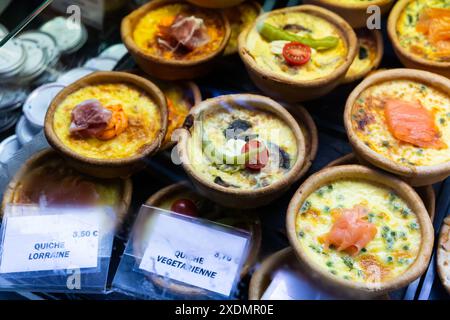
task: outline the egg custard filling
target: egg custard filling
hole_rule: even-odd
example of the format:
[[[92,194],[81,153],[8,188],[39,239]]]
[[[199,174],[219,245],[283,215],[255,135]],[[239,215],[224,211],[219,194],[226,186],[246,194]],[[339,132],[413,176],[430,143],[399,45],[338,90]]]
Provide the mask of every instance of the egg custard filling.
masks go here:
[[[142,17],[135,27],[133,34],[134,41],[139,48],[146,54],[168,60],[182,60],[187,61],[198,60],[208,56],[217,51],[220,47],[225,37],[226,31],[223,21],[219,12],[194,6],[187,3],[173,3],[164,5],[150,11]]]
[[[358,44],[359,48],[358,53],[351,65],[347,73],[346,77],[352,77],[357,75],[364,74],[368,73],[373,67],[377,56],[377,43],[375,37],[368,30],[364,29],[357,29],[356,32],[358,40]]]
[[[79,173],[67,166],[65,161],[58,156],[54,155],[44,159],[32,167],[16,186],[11,201],[15,204],[36,204],[42,206],[58,206],[62,205],[83,206],[109,206],[114,208],[118,206],[121,198],[123,183],[117,179],[113,179],[105,180],[92,178]]]
[[[439,62],[446,62],[450,61],[450,1],[446,0],[415,0],[408,3],[399,17],[396,28],[400,45],[416,56],[429,60]]]
[[[186,117],[191,109],[195,104],[194,100],[195,100],[187,86],[179,85],[171,83],[167,83],[157,82],[159,87],[163,92],[166,97],[168,109],[168,123],[166,135],[163,141],[163,147],[169,144],[172,140],[172,135],[175,130],[182,127]]]
[[[245,1],[239,5],[229,8],[223,10],[230,24],[231,28],[231,34],[230,39],[225,50],[225,54],[230,54],[238,51],[238,38],[241,32],[254,22],[260,13],[259,7],[252,1]]]
[[[279,13],[268,15],[264,21],[259,21],[255,27],[248,34],[246,43],[249,53],[259,67],[265,70],[276,73],[290,80],[313,80],[328,76],[344,63],[348,52],[348,47],[340,32],[332,23],[318,16],[304,12],[291,12]]]
[[[435,88],[418,82],[407,80],[393,80],[374,85],[361,93],[352,109],[351,117],[353,130],[359,139],[375,152],[399,164],[409,166],[429,166],[450,162],[450,99],[448,95]]]
[[[297,160],[298,147],[294,133],[284,121],[272,113],[246,106],[242,105],[218,105],[214,108],[207,109],[200,114],[191,132],[191,137],[187,143],[189,160],[195,172],[205,179],[223,187],[250,190],[266,187],[284,177],[290,170]]]
[[[107,84],[89,85],[74,92],[67,96],[56,109],[53,120],[53,128],[58,138],[66,147],[83,156],[96,159],[121,159],[138,155],[143,148],[154,141],[161,128],[161,114],[158,107],[148,94],[132,84]]]
[[[421,232],[417,217],[408,206],[394,191],[381,185],[362,180],[342,179],[323,186],[308,196],[302,205],[297,215],[296,222],[296,231],[299,242],[309,259],[324,270],[339,278],[361,283],[381,283],[399,276],[405,272],[417,258],[421,243]]]

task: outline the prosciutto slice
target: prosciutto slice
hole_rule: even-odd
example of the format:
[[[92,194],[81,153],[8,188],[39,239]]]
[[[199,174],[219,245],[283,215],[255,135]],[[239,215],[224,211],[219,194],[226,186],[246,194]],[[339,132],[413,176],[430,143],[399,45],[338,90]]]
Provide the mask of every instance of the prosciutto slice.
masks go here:
[[[97,135],[103,131],[107,126],[112,116],[112,112],[109,110],[103,107],[99,101],[95,99],[87,100],[81,103],[75,107],[72,111],[71,115],[72,121],[69,130],[72,135],[82,138],[92,137]]]
[[[210,40],[204,23],[203,19],[193,16],[185,17],[187,16],[178,15],[175,19],[169,31],[170,36],[177,40],[177,42],[185,47],[190,50],[193,50],[197,48],[206,44]]]

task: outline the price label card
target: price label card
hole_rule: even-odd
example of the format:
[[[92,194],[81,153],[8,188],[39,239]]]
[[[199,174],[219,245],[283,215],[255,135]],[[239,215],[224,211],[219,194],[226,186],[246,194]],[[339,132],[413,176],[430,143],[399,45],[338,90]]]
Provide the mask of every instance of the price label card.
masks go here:
[[[14,208],[15,212],[19,210],[26,213],[39,212],[39,214],[21,215],[6,214],[2,230],[3,239],[0,266],[0,273],[11,273],[41,271],[69,269],[96,268],[98,261],[100,230],[99,232],[100,215],[95,208],[90,209],[90,214],[82,213],[76,209],[65,209],[55,210],[61,214],[45,214],[45,209],[23,206]]]
[[[246,259],[250,234],[233,232],[222,228],[215,228],[205,224],[199,223],[194,220],[189,220],[167,213],[159,213],[153,215],[147,240],[148,245],[145,251],[139,266],[140,269],[226,296],[231,295],[234,286],[239,276],[243,261]]]

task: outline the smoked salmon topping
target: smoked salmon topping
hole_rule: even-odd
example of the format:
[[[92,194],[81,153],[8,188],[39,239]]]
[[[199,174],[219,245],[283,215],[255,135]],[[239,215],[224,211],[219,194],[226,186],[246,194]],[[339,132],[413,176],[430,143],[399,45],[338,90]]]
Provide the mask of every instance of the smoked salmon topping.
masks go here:
[[[395,138],[401,141],[409,143],[419,147],[428,148],[442,149],[448,146],[440,140],[440,134],[435,123],[433,114],[418,102],[413,102],[391,99],[386,101],[385,108],[385,114],[387,125],[389,130]]]
[[[361,249],[365,247],[369,242],[373,240],[377,233],[377,229],[375,225],[363,219],[368,214],[368,210],[361,206],[356,206],[350,209],[343,209],[341,213],[337,218],[330,231],[324,238],[325,242],[325,247],[332,245],[339,251],[344,251],[353,256],[359,253]]]
[[[436,47],[437,51],[436,50],[435,55],[442,58],[446,58],[450,59],[450,9],[442,8],[426,8],[422,13],[416,26],[416,30],[421,33],[427,36],[429,41],[432,45]]]

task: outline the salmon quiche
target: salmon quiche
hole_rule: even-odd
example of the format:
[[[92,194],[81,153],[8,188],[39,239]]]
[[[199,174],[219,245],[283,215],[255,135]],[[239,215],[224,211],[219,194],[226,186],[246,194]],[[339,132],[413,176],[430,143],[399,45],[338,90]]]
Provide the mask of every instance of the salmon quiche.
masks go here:
[[[431,166],[450,162],[450,151],[449,147],[450,139],[450,98],[448,93],[423,82],[404,79],[396,79],[375,84],[364,90],[358,97],[351,111],[351,123],[353,131],[362,142],[378,154],[393,161],[398,164],[408,166]]]
[[[151,97],[141,89],[136,86],[126,83],[104,83],[85,86],[69,94],[57,107],[53,116],[53,128],[56,135],[64,145],[76,153],[89,158],[100,159],[121,159],[135,156],[140,153],[141,149],[156,138],[161,129],[162,116],[158,107]]]
[[[302,261],[307,261],[310,266],[337,283],[378,291],[389,283],[389,287],[399,279],[405,282],[406,273],[414,273],[413,279],[418,276],[417,264],[420,260],[420,273],[425,270],[430,256],[433,242],[432,226],[427,212],[418,195],[405,183],[389,178],[364,167],[355,165],[328,168],[309,178],[299,189],[291,202],[288,211],[288,224],[290,239],[296,249],[301,252]],[[424,246],[427,252],[424,257]]]
[[[345,77],[345,82],[351,82],[364,77],[366,75],[372,70],[377,68],[381,60],[383,53],[383,43],[381,34],[377,30],[372,31],[364,28],[355,31],[358,39],[358,52]]]
[[[133,32],[133,39],[138,48],[146,54],[153,56],[160,57],[166,60],[176,60],[193,61],[201,59],[213,53],[219,49],[226,34],[226,29],[218,12],[206,9],[200,8],[185,2],[177,1],[179,2],[170,2],[147,12],[137,23]]]
[[[441,228],[437,251],[437,266],[439,275],[441,280],[444,287],[450,295],[450,216],[444,220]]]
[[[241,4],[234,7],[228,8],[224,11],[227,18],[230,24],[231,30],[231,36],[224,53],[226,55],[232,54],[238,52],[238,38],[241,32],[252,24],[256,19],[262,10],[260,5],[254,1],[246,1]]]
[[[399,42],[402,47],[411,53],[425,59],[438,62],[450,62],[450,38],[448,35],[450,32],[450,1],[444,0],[415,0],[409,2],[403,9],[397,21],[396,29]]]

